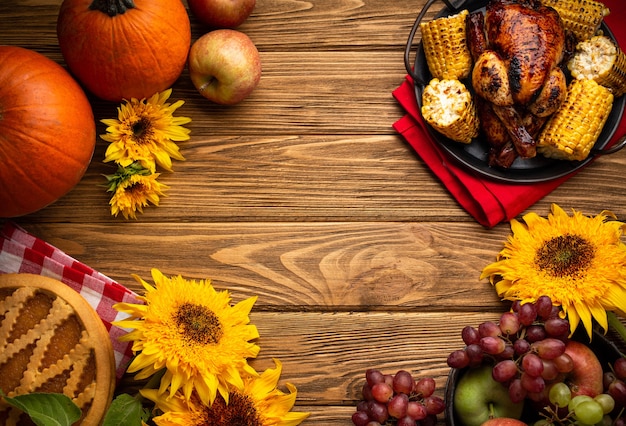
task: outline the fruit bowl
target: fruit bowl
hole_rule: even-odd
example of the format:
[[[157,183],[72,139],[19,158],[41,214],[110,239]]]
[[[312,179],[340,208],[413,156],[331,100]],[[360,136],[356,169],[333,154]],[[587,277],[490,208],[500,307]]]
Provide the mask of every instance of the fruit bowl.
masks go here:
[[[601,364],[604,371],[610,371],[610,365],[622,355],[617,346],[602,334],[594,331],[592,341],[588,342],[587,334],[577,332],[571,340],[584,343],[589,346],[597,357]],[[445,421],[447,426],[465,426],[455,413],[454,396],[457,389],[457,384],[461,378],[471,367],[461,369],[451,368],[446,384],[445,393]],[[527,424],[531,424],[540,419],[539,415],[533,408],[533,403],[524,402],[524,409],[522,413],[521,420]],[[503,392],[507,392],[504,388]]]

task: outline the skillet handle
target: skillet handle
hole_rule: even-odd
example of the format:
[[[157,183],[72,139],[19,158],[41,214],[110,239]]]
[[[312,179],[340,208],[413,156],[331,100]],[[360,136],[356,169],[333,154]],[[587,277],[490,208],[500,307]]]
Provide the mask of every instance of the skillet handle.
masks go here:
[[[406,71],[414,81],[422,86],[426,86],[427,82],[422,81],[421,77],[416,74],[414,70],[413,64],[410,59],[410,55],[414,39],[418,28],[424,17],[430,8],[437,0],[427,0],[427,1],[415,21],[410,32],[406,45],[404,55],[404,62]],[[455,2],[459,4],[454,4],[453,0],[441,0],[445,4],[449,11],[454,12],[461,9],[466,0]]]
[[[623,136],[619,138],[617,142],[610,148],[606,149],[592,149],[591,152],[592,155],[600,155],[611,154],[616,152],[620,150],[626,146],[626,135],[623,135]]]

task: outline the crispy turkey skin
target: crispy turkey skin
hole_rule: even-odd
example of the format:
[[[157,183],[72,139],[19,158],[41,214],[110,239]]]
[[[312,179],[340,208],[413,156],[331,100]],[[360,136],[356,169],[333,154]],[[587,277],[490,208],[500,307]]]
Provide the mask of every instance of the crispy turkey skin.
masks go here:
[[[565,44],[565,34],[560,16],[553,8],[543,6],[538,2],[530,0],[491,0],[486,9],[486,32],[490,45],[503,59],[507,64],[509,83],[514,101],[518,104],[524,105],[529,103],[542,87],[552,71],[561,61],[563,57]]]

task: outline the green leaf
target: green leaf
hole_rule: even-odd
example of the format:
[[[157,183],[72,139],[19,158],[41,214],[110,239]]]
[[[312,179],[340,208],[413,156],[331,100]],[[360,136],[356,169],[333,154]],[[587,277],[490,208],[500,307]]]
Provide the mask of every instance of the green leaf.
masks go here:
[[[120,394],[112,402],[104,419],[102,426],[116,426],[120,425],[131,426],[141,426],[142,420],[147,421],[149,418],[149,414],[143,407],[141,402],[137,399],[127,394]]]
[[[81,418],[82,413],[80,409],[70,398],[65,395],[56,393],[31,393],[10,398],[2,394],[5,401],[11,405],[21,410],[27,414],[37,426],[70,426]]]

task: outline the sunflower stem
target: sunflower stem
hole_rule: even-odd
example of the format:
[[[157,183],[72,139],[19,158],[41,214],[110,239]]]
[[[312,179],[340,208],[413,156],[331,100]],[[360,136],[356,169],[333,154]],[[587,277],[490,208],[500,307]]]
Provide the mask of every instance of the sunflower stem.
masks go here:
[[[622,338],[622,342],[626,344],[626,328],[623,323],[622,323],[614,312],[608,310],[607,314],[609,327],[613,328],[613,330]],[[621,355],[624,356],[624,354]]]
[[[98,10],[112,17],[116,16],[116,15],[125,13],[129,9],[135,8],[134,1],[132,0],[94,0],[89,7],[90,10]]]

